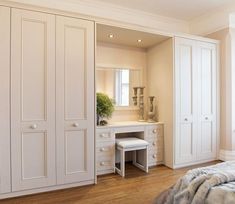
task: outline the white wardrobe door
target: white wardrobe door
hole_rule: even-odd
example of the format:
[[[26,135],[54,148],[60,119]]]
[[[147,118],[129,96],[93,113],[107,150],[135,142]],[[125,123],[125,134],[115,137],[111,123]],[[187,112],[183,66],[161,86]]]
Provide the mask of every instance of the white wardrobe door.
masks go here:
[[[175,155],[175,164],[181,164],[195,161],[196,157],[196,147],[197,125],[197,116],[196,97],[197,89],[196,85],[197,77],[197,68],[195,58],[196,54],[195,41],[182,38],[176,38],[175,41],[175,92],[176,102],[175,100],[176,120]]]
[[[0,51],[1,72],[0,77],[1,86],[0,87],[0,193],[6,193],[11,191],[10,166],[10,8],[0,6]]]
[[[12,109],[11,113],[12,147],[11,151],[12,159],[12,183],[13,191],[36,188],[53,185],[56,183],[55,156],[55,16],[42,13],[28,11],[15,9],[12,9],[12,39],[11,48],[12,52],[11,59],[11,100],[11,105]]]
[[[198,119],[199,121],[198,131],[199,129],[198,138],[198,159],[202,160],[203,159],[216,159],[216,66],[217,68],[216,61],[216,45],[212,43],[198,42],[198,59],[199,81],[199,89],[198,104],[199,108],[198,111],[199,115]]]
[[[56,33],[57,37],[56,44],[56,111],[57,114],[56,119],[57,151],[57,163],[58,167],[57,172],[57,182],[60,184],[84,181],[94,179],[94,118],[95,112],[94,89],[94,24],[93,22],[72,18],[60,17],[56,17],[57,27]]]

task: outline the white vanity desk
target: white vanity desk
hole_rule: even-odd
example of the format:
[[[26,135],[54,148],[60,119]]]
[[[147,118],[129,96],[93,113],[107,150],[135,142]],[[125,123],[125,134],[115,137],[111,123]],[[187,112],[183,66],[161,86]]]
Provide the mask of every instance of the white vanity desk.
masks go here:
[[[128,121],[124,122],[118,122],[114,123],[104,126],[96,126],[96,165],[97,175],[105,174],[109,173],[113,173],[115,168],[115,137],[121,133],[125,133],[129,134],[134,133],[140,138],[145,140],[149,142],[149,156],[148,160],[149,166],[152,166],[163,163],[163,149],[164,146],[163,141],[163,123],[158,122],[154,123],[141,122],[133,121]]]

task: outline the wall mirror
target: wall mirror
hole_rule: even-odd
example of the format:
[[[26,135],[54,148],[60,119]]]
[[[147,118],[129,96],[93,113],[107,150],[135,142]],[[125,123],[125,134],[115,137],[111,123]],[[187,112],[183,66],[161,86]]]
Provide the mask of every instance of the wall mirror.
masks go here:
[[[142,85],[142,74],[140,69],[120,68],[105,66],[97,66],[96,71],[96,91],[104,93],[114,100],[116,108],[117,107],[127,107],[132,108],[134,107],[132,99],[133,93],[133,87]]]

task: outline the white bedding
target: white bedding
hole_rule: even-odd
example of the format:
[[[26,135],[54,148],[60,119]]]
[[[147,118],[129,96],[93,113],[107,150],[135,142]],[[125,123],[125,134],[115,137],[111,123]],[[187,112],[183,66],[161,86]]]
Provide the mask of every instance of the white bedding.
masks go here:
[[[167,194],[166,194],[164,199],[162,198],[156,201],[157,204],[161,199],[161,203],[170,204],[204,204],[202,203],[209,204],[235,204],[235,161],[230,162],[226,162],[211,166],[207,167],[194,169],[187,172],[186,175],[179,179],[172,189],[168,190]]]

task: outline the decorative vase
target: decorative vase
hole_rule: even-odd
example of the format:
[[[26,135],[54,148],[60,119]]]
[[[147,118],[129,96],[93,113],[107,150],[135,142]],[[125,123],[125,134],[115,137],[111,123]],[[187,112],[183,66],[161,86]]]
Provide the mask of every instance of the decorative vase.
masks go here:
[[[148,117],[148,121],[149,123],[153,123],[157,121],[154,120],[155,114],[155,109],[153,103],[155,97],[153,96],[149,96],[149,108]]]

